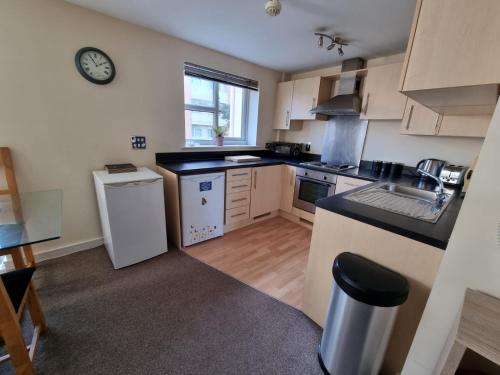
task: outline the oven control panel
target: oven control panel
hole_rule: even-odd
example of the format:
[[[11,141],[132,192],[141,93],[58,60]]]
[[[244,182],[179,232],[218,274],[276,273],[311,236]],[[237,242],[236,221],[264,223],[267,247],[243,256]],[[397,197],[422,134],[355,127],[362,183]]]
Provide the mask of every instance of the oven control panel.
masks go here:
[[[330,183],[335,184],[337,180],[337,175],[320,171],[302,168],[296,168],[296,175],[299,176],[304,177],[318,181],[321,181]]]

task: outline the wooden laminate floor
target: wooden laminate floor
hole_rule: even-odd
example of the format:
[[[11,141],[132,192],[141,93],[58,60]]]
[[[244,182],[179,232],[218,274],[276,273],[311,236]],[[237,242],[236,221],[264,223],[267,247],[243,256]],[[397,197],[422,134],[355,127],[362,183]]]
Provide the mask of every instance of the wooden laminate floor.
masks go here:
[[[301,310],[306,268],[311,237],[311,230],[302,226],[280,217],[272,219],[233,231],[219,238],[188,247],[184,251],[199,260],[261,291]]]

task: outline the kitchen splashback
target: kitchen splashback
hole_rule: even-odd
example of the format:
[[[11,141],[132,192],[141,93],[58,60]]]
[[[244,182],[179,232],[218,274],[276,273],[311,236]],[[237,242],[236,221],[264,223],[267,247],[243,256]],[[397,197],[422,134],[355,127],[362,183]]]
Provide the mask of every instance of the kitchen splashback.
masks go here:
[[[351,165],[359,166],[365,141],[368,125],[368,121],[359,119],[359,116],[334,116],[326,123],[324,137],[321,160],[322,162],[331,163],[343,163]]]

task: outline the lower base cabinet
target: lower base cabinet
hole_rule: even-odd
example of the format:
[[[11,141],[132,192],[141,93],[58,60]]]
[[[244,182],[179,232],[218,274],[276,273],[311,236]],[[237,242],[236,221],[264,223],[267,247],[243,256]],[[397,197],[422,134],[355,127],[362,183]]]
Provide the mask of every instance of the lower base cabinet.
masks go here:
[[[335,190],[335,194],[339,194],[356,188],[370,184],[372,182],[356,178],[352,178],[343,176],[338,176]]]
[[[399,373],[402,369],[419,323],[445,251],[434,247],[393,233],[331,212],[317,207],[306,274],[303,310],[305,314],[322,327],[324,323],[328,305],[330,289],[333,281],[332,270],[333,261],[338,254],[347,251],[356,253],[404,275],[410,281],[410,293],[408,299],[399,309],[382,367],[382,373],[393,374]]]
[[[260,216],[265,215],[280,209],[281,199],[282,173],[282,165],[277,165],[273,166],[269,166],[252,168],[252,182],[251,191],[250,214],[250,218],[256,218]]]
[[[293,204],[295,184],[296,169],[294,166],[286,165],[282,165],[282,177],[281,192],[280,209],[288,213],[292,213],[293,208]]]

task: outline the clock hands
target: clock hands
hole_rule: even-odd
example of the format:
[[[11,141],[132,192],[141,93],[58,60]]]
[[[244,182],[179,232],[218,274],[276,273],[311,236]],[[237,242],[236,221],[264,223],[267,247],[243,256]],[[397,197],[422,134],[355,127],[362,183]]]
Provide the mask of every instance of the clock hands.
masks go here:
[[[97,64],[90,54],[88,56],[90,57],[96,67],[99,66]]]

